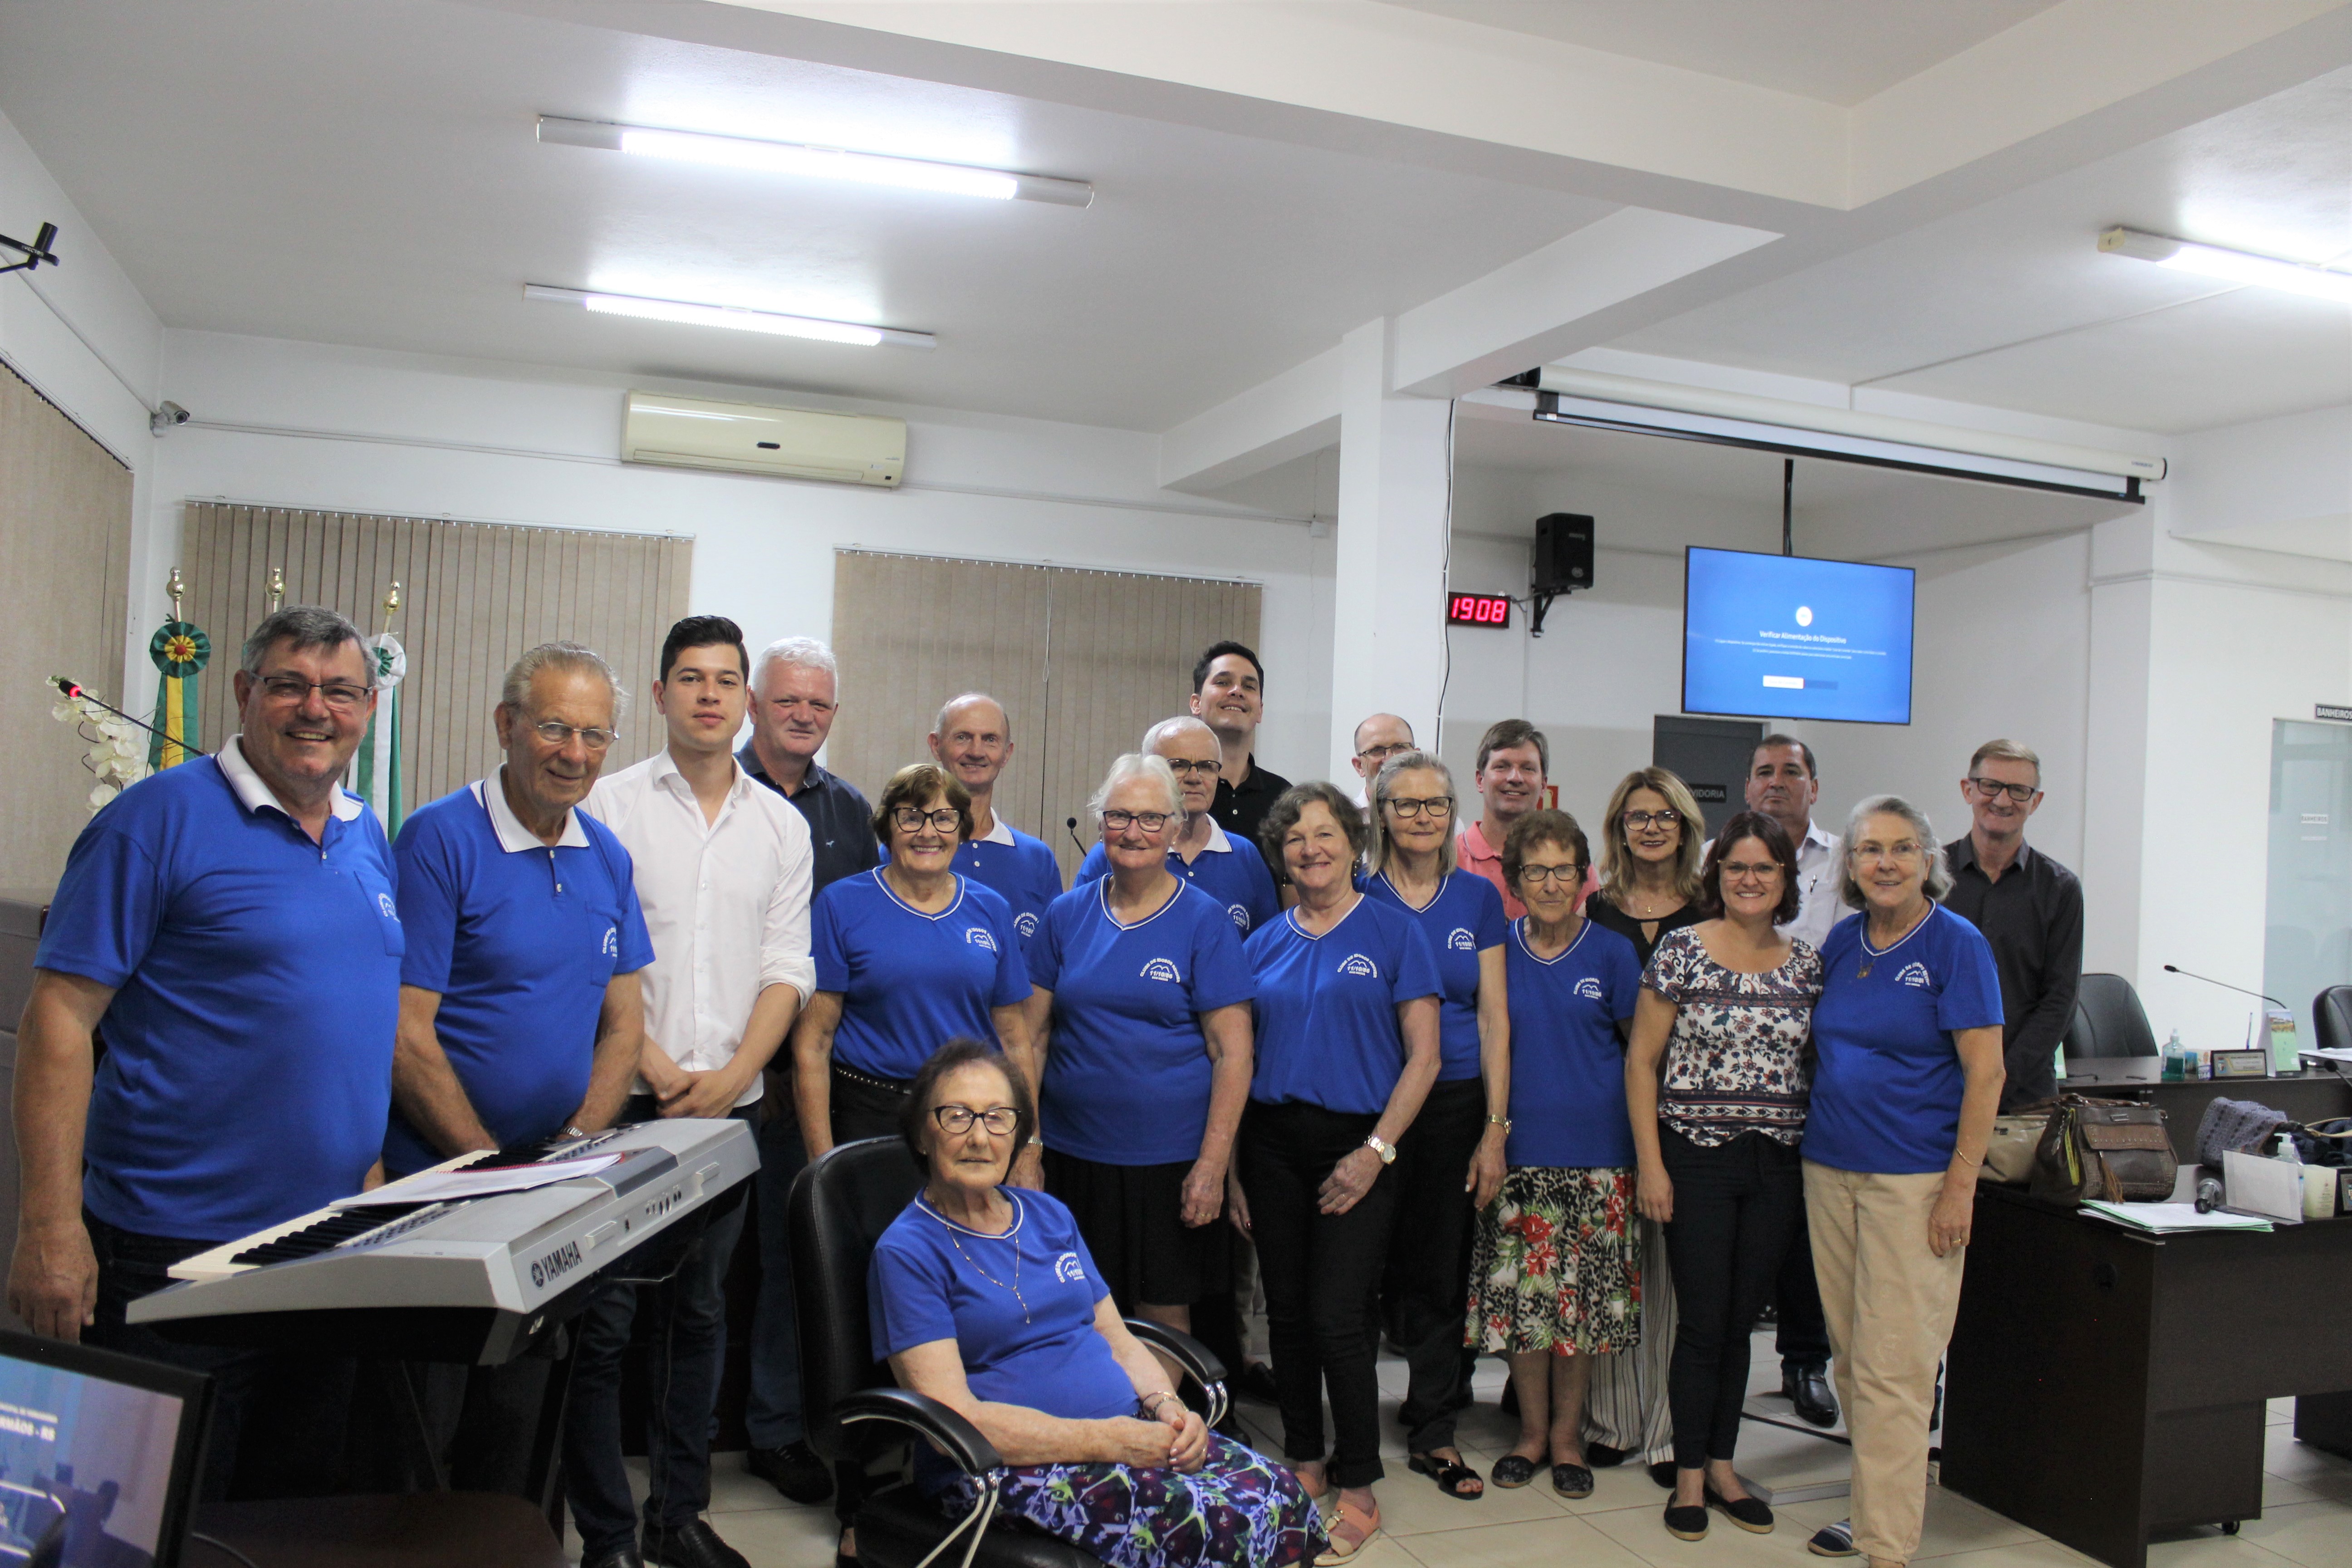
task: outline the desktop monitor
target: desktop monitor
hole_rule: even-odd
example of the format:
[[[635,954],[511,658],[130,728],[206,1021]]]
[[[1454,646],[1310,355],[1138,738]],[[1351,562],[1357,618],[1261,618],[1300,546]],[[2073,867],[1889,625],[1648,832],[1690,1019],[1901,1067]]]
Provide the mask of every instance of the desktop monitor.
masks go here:
[[[1682,707],[1688,713],[1908,724],[1911,708],[1915,573],[1902,568],[1691,547],[1687,548]]]
[[[88,1347],[0,1330],[0,1563],[56,1563],[61,1568],[172,1568],[180,1559],[208,1409],[211,1380],[202,1373]]]

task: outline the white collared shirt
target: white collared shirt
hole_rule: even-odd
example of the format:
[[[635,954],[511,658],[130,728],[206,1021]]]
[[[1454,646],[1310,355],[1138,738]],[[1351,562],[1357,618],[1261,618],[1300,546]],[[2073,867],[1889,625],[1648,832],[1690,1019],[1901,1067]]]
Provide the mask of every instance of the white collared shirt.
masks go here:
[[[561,847],[590,847],[590,842],[575,811],[566,810],[562,833],[553,846],[547,845],[515,815],[503,789],[504,763],[492,775],[467,786],[484,806],[503,850],[509,854]]]
[[[250,812],[274,810],[291,818],[291,815],[242,754],[241,732],[231,736],[215,755],[215,762],[243,806]],[[361,798],[338,786],[331,796],[331,814],[335,819],[348,821],[357,818],[367,808]]]
[[[760,784],[734,763],[734,779],[716,822],[707,822],[694,792],[667,750],[597,783],[584,806],[621,839],[633,858],[635,885],[656,958],[641,974],[647,1035],[685,1071],[709,1071],[727,1064],[740,1047],[753,1005],[769,984],[791,984],[804,1004],[815,989],[809,921],[814,856],[806,820],[783,796]],[[761,1098],[761,1083],[756,1077],[736,1103],[748,1104]]]
[[[1801,907],[1795,920],[1777,929],[1785,934],[1801,938],[1818,950],[1832,927],[1851,910],[1843,903],[1840,892],[1841,838],[1809,820],[1807,834],[1796,847]]]
[[[992,826],[989,832],[967,842],[990,843],[1010,847],[1015,845],[1013,831],[1002,815],[992,808]]]

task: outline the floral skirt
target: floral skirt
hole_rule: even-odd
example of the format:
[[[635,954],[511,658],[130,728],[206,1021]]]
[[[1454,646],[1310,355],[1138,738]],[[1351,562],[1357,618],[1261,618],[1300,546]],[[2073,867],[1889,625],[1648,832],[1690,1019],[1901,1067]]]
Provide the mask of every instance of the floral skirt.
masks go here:
[[[1212,1431],[1206,1462],[1198,1473],[1106,1463],[1051,1464],[1008,1468],[1000,1489],[999,1517],[1008,1514],[1090,1553],[1113,1568],[1221,1568],[1225,1565],[1277,1568],[1311,1562],[1328,1547],[1317,1510],[1290,1469]],[[958,1476],[945,1492],[943,1505],[959,1516],[969,1510],[976,1495],[971,1479]]]
[[[1634,1174],[1628,1169],[1514,1167],[1478,1219],[1473,1247],[1465,1343],[1484,1353],[1610,1354],[1633,1348],[1642,1339],[1641,1242],[1634,1216]]]

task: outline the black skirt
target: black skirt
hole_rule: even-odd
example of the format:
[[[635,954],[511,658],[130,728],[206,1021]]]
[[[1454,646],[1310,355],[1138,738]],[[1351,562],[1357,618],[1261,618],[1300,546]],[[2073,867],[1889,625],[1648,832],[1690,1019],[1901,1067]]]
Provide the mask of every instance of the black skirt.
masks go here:
[[[1139,1305],[1187,1305],[1230,1289],[1232,1230],[1223,1213],[1208,1225],[1191,1228],[1182,1223],[1181,1188],[1193,1162],[1143,1165],[1113,1165],[1048,1150],[1044,1154],[1045,1189],[1070,1210],[1120,1310],[1132,1314]]]

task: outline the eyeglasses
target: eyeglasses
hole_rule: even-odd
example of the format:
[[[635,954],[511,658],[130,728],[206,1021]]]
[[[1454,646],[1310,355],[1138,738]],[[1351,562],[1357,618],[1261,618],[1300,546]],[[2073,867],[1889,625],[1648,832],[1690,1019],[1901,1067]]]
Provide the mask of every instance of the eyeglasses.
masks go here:
[[[2006,793],[2012,801],[2022,804],[2030,800],[2039,790],[2038,784],[2012,784],[1979,776],[1972,776],[1967,782],[1981,796],[1989,802]]]
[[[1923,852],[1920,845],[1911,841],[1902,841],[1888,847],[1874,843],[1863,843],[1851,847],[1850,853],[1856,861],[1885,860],[1899,864],[1916,861],[1922,858]]]
[[[1629,810],[1622,814],[1622,821],[1628,829],[1635,831],[1645,830],[1654,825],[1662,827],[1673,827],[1682,821],[1682,814],[1671,808],[1654,812]]]
[[[1181,778],[1207,776],[1213,777],[1221,773],[1221,763],[1217,761],[1189,761],[1174,759],[1165,759],[1172,772]]]
[[[942,1131],[951,1136],[964,1135],[977,1121],[992,1135],[1004,1136],[1013,1133],[1018,1126],[1019,1113],[1013,1107],[997,1106],[980,1112],[961,1104],[950,1103],[934,1107],[930,1114]]]
[[[1776,862],[1751,863],[1725,862],[1719,868],[1722,879],[1741,880],[1762,880],[1780,877],[1783,868]]]
[[[1171,819],[1171,813],[1151,811],[1138,812],[1111,809],[1101,812],[1102,827],[1115,833],[1124,832],[1131,826],[1140,826],[1146,833],[1159,833]]]
[[[307,700],[310,692],[315,689],[331,709],[349,710],[362,705],[373,693],[369,687],[343,680],[312,682],[295,675],[278,674],[261,678],[260,684],[268,700],[283,704],[299,704]]]
[[[1421,816],[1425,810],[1433,820],[1450,817],[1454,811],[1455,803],[1452,796],[1439,796],[1423,799],[1395,797],[1386,800],[1383,804],[1402,818],[1410,820]]]
[[[552,721],[534,722],[531,726],[535,733],[551,745],[560,747],[567,745],[575,734],[588,751],[601,752],[609,747],[616,736],[612,730],[594,727],[577,727]]]
[[[908,833],[918,832],[927,825],[942,833],[955,832],[961,826],[961,814],[951,808],[942,808],[929,811],[909,806],[894,807],[893,819],[898,830]]]
[[[1567,886],[1580,885],[1583,873],[1581,867],[1574,864],[1556,866],[1526,864],[1519,868],[1518,879],[1523,884],[1539,887],[1559,883]]]
[[[1368,747],[1359,752],[1357,755],[1384,762],[1387,758],[1416,749],[1412,742],[1398,742]]]

